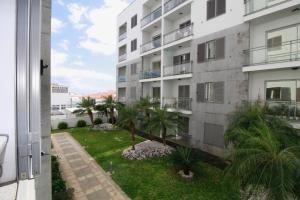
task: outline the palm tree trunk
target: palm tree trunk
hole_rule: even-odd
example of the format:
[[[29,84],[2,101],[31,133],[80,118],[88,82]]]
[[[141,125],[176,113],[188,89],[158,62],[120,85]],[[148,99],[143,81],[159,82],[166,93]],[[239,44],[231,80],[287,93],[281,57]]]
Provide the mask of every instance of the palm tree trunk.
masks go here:
[[[166,127],[163,126],[162,129],[162,137],[164,146],[166,146],[166,131],[167,133]]]
[[[132,122],[130,126],[131,128],[130,127],[131,131],[132,143],[132,150],[135,150],[135,141],[136,129],[134,124]]]
[[[112,106],[110,109],[110,113],[111,123],[114,124],[115,124],[114,115],[114,109]]]
[[[149,131],[149,138],[152,142],[153,138],[152,132],[150,129]],[[146,111],[146,116],[149,122],[150,117],[150,113]]]
[[[94,125],[93,114],[91,110],[88,110],[88,115],[90,119],[92,128],[94,127]]]

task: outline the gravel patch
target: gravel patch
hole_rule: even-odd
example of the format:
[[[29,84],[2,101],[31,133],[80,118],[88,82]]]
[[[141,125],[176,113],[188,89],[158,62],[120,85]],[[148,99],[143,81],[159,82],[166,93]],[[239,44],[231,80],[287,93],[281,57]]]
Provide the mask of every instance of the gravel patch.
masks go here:
[[[122,154],[122,156],[130,160],[145,160],[145,159],[161,157],[171,154],[173,150],[175,149],[167,145],[165,146],[161,143],[154,141],[152,141],[148,140],[141,143],[135,145],[135,150],[132,150],[132,147],[130,147],[124,150]]]
[[[115,130],[118,128],[112,124],[108,123],[102,123],[104,124],[95,125],[93,128],[93,130],[100,131],[104,131]]]

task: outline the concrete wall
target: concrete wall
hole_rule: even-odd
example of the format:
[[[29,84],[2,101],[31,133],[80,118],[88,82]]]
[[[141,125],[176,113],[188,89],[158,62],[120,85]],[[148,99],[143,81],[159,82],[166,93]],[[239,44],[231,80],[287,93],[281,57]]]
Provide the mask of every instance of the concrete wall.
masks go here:
[[[200,147],[205,150],[218,155],[222,154],[222,149],[204,144],[204,123],[210,123],[224,126],[225,130],[228,125],[228,115],[235,110],[236,106],[242,102],[248,100],[248,75],[242,72],[242,66],[244,58],[243,55],[243,50],[249,48],[249,27],[247,24],[243,24],[197,39],[195,39],[192,44],[192,58],[194,61],[193,68],[194,72],[191,81],[191,89],[192,107],[193,113],[190,117],[190,134],[192,134],[193,145]],[[212,82],[218,82],[223,80],[225,84],[224,99],[224,104],[204,103],[197,103],[196,89],[197,83]],[[204,42],[219,38],[225,36],[225,59],[216,60],[203,63],[197,63],[197,45]]]
[[[42,156],[41,163],[41,175],[37,177],[35,182],[36,186],[36,199],[50,200],[52,199],[51,176],[51,136],[51,131],[50,108],[50,101],[51,69],[51,57],[50,53],[51,49],[51,0],[42,0],[42,23],[41,46],[41,57],[44,61],[44,64],[49,66],[45,71],[44,69],[44,74],[41,78],[41,131],[41,150],[47,154]]]
[[[16,163],[16,100],[15,89],[16,85],[15,83],[16,75],[16,10],[16,0],[3,0],[0,4],[0,21],[1,27],[0,36],[1,40],[0,57],[1,68],[0,79],[0,89],[1,93],[0,104],[0,119],[1,123],[0,130],[0,134],[9,134],[9,140],[5,154],[3,169],[3,175],[0,179],[0,184],[10,181],[16,180],[16,170],[17,172]]]
[[[59,118],[53,119],[51,121],[51,128],[54,130],[58,128],[58,124],[61,122],[65,122],[67,123],[69,128],[71,128],[76,127],[77,123],[79,120],[83,120],[87,122],[87,125],[91,125],[91,122],[89,117],[87,116],[84,116],[80,117],[69,118],[61,119],[57,119]],[[105,122],[107,121],[106,117],[101,117],[102,121]],[[98,117],[97,115],[94,115],[94,119]]]

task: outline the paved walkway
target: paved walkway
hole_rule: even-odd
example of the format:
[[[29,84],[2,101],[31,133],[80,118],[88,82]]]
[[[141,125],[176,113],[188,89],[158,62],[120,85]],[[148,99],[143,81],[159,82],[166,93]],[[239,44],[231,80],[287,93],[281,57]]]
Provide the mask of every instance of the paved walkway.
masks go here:
[[[59,161],[61,169],[62,175],[67,184],[68,188],[74,188],[74,196],[75,200],[129,200],[125,193],[119,188],[105,172],[96,162],[80,145],[69,133],[60,133],[52,135],[52,141],[55,153],[59,156]]]

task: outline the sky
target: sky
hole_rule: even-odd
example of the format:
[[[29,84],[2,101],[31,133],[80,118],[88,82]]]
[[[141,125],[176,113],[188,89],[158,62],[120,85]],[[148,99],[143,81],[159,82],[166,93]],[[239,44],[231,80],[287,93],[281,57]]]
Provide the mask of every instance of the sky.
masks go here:
[[[87,94],[112,90],[116,90],[116,65],[117,61],[116,52],[116,34],[117,29],[116,25],[117,19],[117,15],[133,0],[52,0],[52,17],[51,22],[52,28],[51,49],[52,83],[57,83],[69,86],[71,92],[82,94]]]

